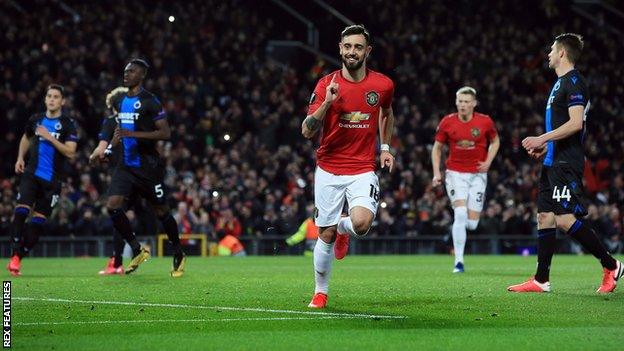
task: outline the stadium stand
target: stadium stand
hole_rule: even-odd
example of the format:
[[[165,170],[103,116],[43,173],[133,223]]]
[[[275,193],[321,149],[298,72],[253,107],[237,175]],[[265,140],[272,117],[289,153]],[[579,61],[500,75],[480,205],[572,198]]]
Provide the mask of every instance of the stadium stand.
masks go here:
[[[4,158],[0,171],[0,229],[5,238],[17,187],[13,169],[20,134],[29,115],[42,109],[44,87],[52,82],[67,86],[70,98],[65,112],[78,121],[80,132],[79,157],[71,163],[63,193],[50,221],[49,236],[82,236],[109,235],[113,230],[103,204],[109,178],[105,168],[89,166],[87,157],[95,145],[101,119],[107,115],[103,99],[108,91],[121,83],[122,66],[131,57],[144,57],[151,63],[147,87],[162,99],[173,127],[173,140],[160,146],[167,161],[167,184],[172,208],[182,209],[180,225],[189,233],[204,233],[216,239],[216,230],[229,230],[233,236],[288,236],[306,217],[306,204],[313,202],[314,143],[300,137],[300,127],[316,78],[336,68],[319,58],[309,62],[280,62],[265,52],[268,40],[297,38],[302,35],[294,26],[285,28],[278,11],[253,1],[188,1],[183,5],[146,1],[126,1],[123,8],[106,1],[73,4],[79,20],[54,6],[44,6],[44,1],[29,1],[24,14],[6,5],[0,12],[0,24],[5,33],[0,38],[0,56],[0,99],[5,135],[0,151]],[[552,1],[526,1],[438,2],[397,0],[393,7],[384,7],[382,1],[365,2],[352,0],[336,4],[337,9],[368,26],[375,40],[371,65],[396,81],[394,106],[397,133],[392,146],[398,152],[396,172],[381,176],[382,206],[371,236],[394,237],[447,234],[452,220],[448,201],[442,189],[432,189],[429,155],[435,127],[444,114],[454,111],[454,91],[465,83],[477,88],[481,105],[476,109],[493,116],[501,136],[501,149],[489,174],[488,202],[478,233],[486,235],[510,234],[531,235],[535,230],[534,212],[539,164],[530,160],[519,144],[523,137],[541,130],[548,87],[555,78],[545,65],[548,44],[557,33],[579,31],[585,36],[586,46],[580,68],[589,79],[593,95],[588,127],[586,173],[587,187],[594,203],[590,215],[612,250],[621,250],[624,191],[624,108],[620,99],[624,94],[624,54],[619,37],[578,17],[573,21]],[[140,234],[156,233],[152,214],[139,205],[132,219]],[[323,18],[321,23],[333,28],[322,35],[322,51],[337,56],[334,35],[342,24]],[[511,17],[520,8],[531,13]],[[534,23],[552,23],[550,30]],[[37,7],[36,16],[28,7]],[[173,13],[176,21],[167,21]]]

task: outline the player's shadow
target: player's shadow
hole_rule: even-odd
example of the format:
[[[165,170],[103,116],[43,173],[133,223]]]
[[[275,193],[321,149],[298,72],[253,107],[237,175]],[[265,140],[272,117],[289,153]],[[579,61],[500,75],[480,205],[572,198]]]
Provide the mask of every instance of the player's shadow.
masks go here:
[[[526,272],[520,272],[516,273],[512,272],[497,272],[482,270],[484,271],[474,271],[463,274],[473,274],[476,276],[494,276],[499,278],[502,277],[518,278],[527,280],[526,279],[530,276],[530,273]],[[512,284],[519,283],[520,282],[516,282]]]
[[[602,300],[606,303],[618,303],[618,307],[620,307],[621,302],[624,301],[624,295],[611,293],[612,294],[599,294],[594,292],[590,289],[586,290],[573,292],[574,291],[566,291],[566,288],[556,288],[558,289],[553,289],[552,294],[555,294],[560,297],[570,298],[573,299],[579,303],[583,303],[583,301],[593,302]]]
[[[358,315],[370,315],[373,317],[364,317],[355,319],[362,323],[363,327],[369,328],[371,322],[376,323],[375,328],[388,329],[457,329],[466,327],[467,323],[471,323],[471,319],[445,318],[441,318],[433,316],[429,313],[430,309],[421,312],[413,308],[416,306],[427,306],[431,307],[432,304],[446,305],[448,301],[443,299],[411,297],[399,300],[385,301],[361,305],[364,310],[356,310],[328,307],[323,311],[329,313],[340,313]],[[394,312],[403,310],[410,313],[400,313]],[[385,318],[382,316],[391,316],[396,318]]]

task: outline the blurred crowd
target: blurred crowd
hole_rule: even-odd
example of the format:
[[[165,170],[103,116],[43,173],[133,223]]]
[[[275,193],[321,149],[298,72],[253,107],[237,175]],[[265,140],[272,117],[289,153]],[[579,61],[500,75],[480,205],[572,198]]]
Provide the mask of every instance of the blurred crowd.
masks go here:
[[[0,170],[1,201],[0,206],[1,229],[5,231],[12,215],[17,179],[13,170],[18,142],[29,114],[43,110],[44,87],[51,82],[65,85],[70,95],[64,112],[76,120],[80,130],[79,157],[69,165],[61,199],[51,217],[49,235],[108,235],[113,230],[104,206],[109,173],[106,167],[88,165],[87,157],[96,144],[100,122],[108,113],[103,102],[107,92],[120,84],[124,65],[130,57],[145,57],[151,64],[146,87],[163,101],[173,132],[172,140],[158,144],[167,165],[166,188],[182,233],[206,233],[213,236],[220,230],[236,236],[291,235],[310,213],[305,206],[313,202],[313,181],[316,143],[300,137],[300,128],[316,79],[337,68],[319,57],[311,65],[305,61],[285,62],[275,60],[266,50],[268,40],[304,40],[299,30],[285,25],[282,14],[271,1],[260,7],[255,1],[187,1],[182,4],[145,1],[123,1],[123,7],[106,2],[71,3],[80,18],[37,0],[24,4],[24,13],[5,3],[0,5],[0,25],[5,28],[0,45],[11,50],[0,50],[0,107],[5,135],[0,151],[5,158]],[[547,68],[546,57],[554,35],[565,31],[584,34],[586,45],[579,67],[591,84],[592,106],[588,120],[586,183],[593,205],[588,216],[607,242],[620,249],[624,201],[624,128],[624,111],[620,97],[624,95],[624,51],[617,36],[577,15],[559,1],[446,1],[440,2],[399,0],[394,2],[350,0],[331,4],[351,18],[368,26],[374,40],[369,66],[390,76],[396,83],[394,102],[396,136],[391,144],[397,153],[397,169],[391,174],[381,172],[382,205],[371,235],[388,236],[448,234],[453,216],[443,189],[431,189],[430,151],[436,126],[443,115],[454,111],[454,92],[465,84],[478,89],[479,111],[493,116],[501,138],[501,149],[489,173],[486,205],[477,234],[534,234],[535,230],[535,202],[540,164],[529,159],[520,144],[523,137],[542,133],[545,101],[556,75]],[[128,207],[139,234],[157,232],[149,209],[139,202]],[[337,57],[340,22],[334,22],[333,41],[322,42],[322,50]]]

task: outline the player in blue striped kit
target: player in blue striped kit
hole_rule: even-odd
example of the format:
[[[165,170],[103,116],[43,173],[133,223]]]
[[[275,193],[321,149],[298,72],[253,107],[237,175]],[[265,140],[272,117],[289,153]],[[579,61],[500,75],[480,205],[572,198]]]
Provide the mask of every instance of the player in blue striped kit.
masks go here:
[[[54,84],[47,87],[45,99],[46,112],[35,114],[29,118],[23,135],[20,141],[15,170],[16,174],[21,174],[16,206],[12,223],[12,257],[7,267],[8,271],[14,276],[20,276],[21,259],[27,255],[36,244],[44,229],[44,225],[53,208],[58,201],[66,159],[71,159],[75,157],[78,139],[74,122],[68,117],[62,115],[62,108],[65,103],[65,92],[62,86]],[[28,228],[26,228],[26,219],[31,218]],[[24,160],[28,153],[28,163]]]
[[[107,207],[115,228],[129,244],[133,252],[133,258],[125,271],[126,275],[137,269],[140,264],[149,258],[150,254],[148,250],[140,246],[123,209],[124,200],[133,195],[139,195],[148,201],[162,224],[173,247],[174,252],[173,267],[171,273],[172,277],[179,277],[184,273],[185,257],[180,242],[177,224],[166,201],[164,185],[165,165],[156,148],[158,140],[169,140],[171,132],[164,109],[156,96],[143,88],[143,83],[149,66],[144,60],[134,59],[127,64],[124,70],[123,85],[129,89],[125,94],[119,95],[111,104],[117,112],[117,126],[112,140],[119,140],[122,153],[121,158],[113,172],[108,194]]]

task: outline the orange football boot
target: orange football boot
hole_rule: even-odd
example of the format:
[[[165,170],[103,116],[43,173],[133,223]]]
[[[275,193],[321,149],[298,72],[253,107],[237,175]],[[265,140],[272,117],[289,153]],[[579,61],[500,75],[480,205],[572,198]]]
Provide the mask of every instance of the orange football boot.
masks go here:
[[[616,287],[617,282],[624,274],[624,269],[620,261],[616,261],[616,269],[612,270],[608,270],[607,268],[603,268],[604,273],[603,278],[601,285],[597,291],[599,293],[609,293],[614,291]]]
[[[328,298],[327,294],[319,292],[320,293],[315,293],[311,301],[308,306],[310,308],[320,309],[325,308]]]
[[[534,292],[536,293],[549,292],[551,291],[549,282],[541,283],[537,282],[532,276],[530,279],[523,283],[515,285],[510,286],[506,289],[511,292]]]

